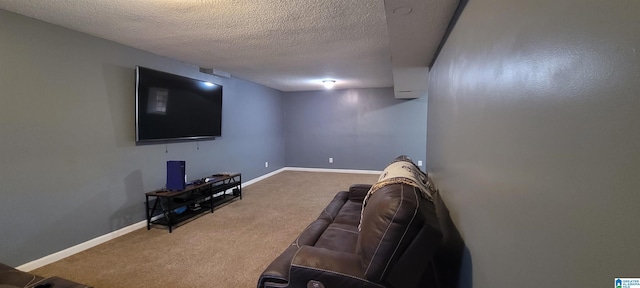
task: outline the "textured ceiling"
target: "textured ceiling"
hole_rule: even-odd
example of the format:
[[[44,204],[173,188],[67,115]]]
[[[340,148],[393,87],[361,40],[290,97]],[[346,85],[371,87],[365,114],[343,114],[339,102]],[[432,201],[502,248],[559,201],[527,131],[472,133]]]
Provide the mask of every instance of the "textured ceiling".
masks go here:
[[[172,58],[203,68],[221,70],[232,75],[284,91],[318,90],[322,79],[337,79],[336,89],[355,88],[393,87],[392,66],[429,66],[458,2],[451,0],[311,0],[293,1],[271,0],[97,0],[62,0],[54,1],[32,0],[0,0],[0,9],[6,10],[120,43],[156,54]],[[392,13],[399,7],[409,7],[412,12],[407,15]]]

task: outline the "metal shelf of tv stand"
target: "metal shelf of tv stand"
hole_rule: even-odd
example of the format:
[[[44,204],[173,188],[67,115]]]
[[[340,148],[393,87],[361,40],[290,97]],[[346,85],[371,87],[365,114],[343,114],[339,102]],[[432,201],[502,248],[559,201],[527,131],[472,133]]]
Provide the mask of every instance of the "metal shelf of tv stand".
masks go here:
[[[150,230],[152,224],[167,226],[171,234],[173,226],[199,215],[209,210],[213,213],[215,207],[227,202],[238,197],[242,200],[241,173],[235,173],[231,174],[215,174],[209,177],[211,181],[205,183],[194,185],[189,185],[183,190],[176,191],[160,190],[145,193],[146,201],[147,230]],[[186,215],[177,215],[172,211],[181,207],[187,207]],[[196,211],[189,210],[189,206],[193,204],[199,204],[201,208]],[[225,192],[230,189],[234,192],[230,195]],[[161,216],[157,220],[152,220],[154,216]],[[150,200],[155,200],[152,207],[150,205]]]

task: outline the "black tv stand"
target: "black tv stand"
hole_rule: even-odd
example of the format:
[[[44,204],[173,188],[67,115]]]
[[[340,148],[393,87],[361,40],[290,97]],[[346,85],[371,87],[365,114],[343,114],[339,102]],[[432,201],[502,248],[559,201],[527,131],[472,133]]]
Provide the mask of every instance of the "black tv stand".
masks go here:
[[[146,203],[147,229],[150,230],[152,224],[168,226],[170,234],[175,225],[200,215],[209,210],[213,214],[214,208],[237,198],[242,199],[241,173],[223,173],[210,176],[194,182],[190,185],[186,186],[184,190],[170,191],[163,189],[145,193],[146,197]]]

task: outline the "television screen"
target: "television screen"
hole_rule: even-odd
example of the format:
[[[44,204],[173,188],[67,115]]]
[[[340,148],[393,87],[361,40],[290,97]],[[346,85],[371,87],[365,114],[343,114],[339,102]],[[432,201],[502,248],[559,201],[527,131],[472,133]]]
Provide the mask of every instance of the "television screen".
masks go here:
[[[208,82],[189,78],[138,66],[136,70],[136,143],[180,141],[204,139],[211,139],[217,136],[221,136],[222,97],[222,86]]]

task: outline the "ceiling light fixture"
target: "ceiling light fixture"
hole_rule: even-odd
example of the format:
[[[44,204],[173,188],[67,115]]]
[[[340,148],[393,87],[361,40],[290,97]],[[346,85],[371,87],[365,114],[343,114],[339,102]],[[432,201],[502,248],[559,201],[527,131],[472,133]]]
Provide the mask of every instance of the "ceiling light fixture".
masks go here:
[[[326,80],[322,81],[322,82],[325,89],[332,89],[334,86],[336,82],[335,80]]]

